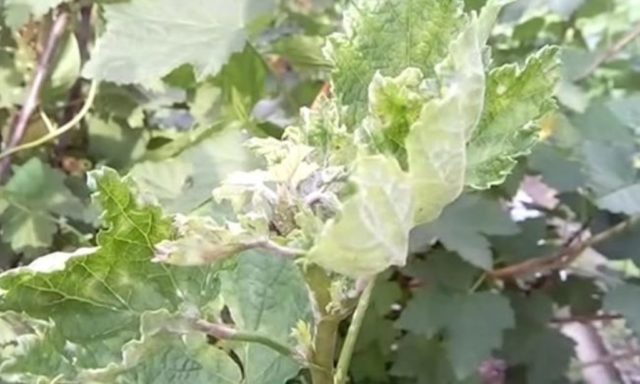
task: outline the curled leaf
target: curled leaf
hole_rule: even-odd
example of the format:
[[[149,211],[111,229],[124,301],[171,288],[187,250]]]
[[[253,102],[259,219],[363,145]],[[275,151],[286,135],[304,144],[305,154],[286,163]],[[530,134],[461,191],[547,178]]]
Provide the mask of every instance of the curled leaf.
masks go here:
[[[153,261],[168,264],[187,266],[208,265],[225,259],[252,247],[248,234],[237,224],[230,223],[225,226],[220,226],[212,219],[205,217],[188,217],[181,215],[177,215],[174,222],[178,233],[178,238],[174,240],[165,240],[156,245]]]
[[[358,157],[352,179],[357,189],[356,193],[345,202],[342,210],[338,217],[327,222],[315,245],[308,254],[308,259],[328,270],[355,278],[374,275],[393,265],[403,266],[406,262],[408,237],[413,215],[413,199],[411,185],[406,175],[394,159],[381,155]]]

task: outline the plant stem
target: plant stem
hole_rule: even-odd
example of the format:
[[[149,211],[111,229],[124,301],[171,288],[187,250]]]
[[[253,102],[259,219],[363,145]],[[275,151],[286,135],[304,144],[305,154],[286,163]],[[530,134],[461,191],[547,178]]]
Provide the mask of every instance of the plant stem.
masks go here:
[[[581,75],[577,77],[574,81],[580,81],[585,79],[598,69],[602,64],[606,62],[619,53],[628,45],[636,39],[640,37],[640,23],[631,30],[626,34],[619,40],[615,42],[612,46],[599,56],[594,61]]]
[[[487,277],[487,275],[486,273],[482,273],[480,277],[476,280],[469,290],[469,293],[473,293],[477,291],[482,285],[485,281]]]
[[[359,300],[349,327],[345,341],[341,351],[335,375],[334,384],[345,384],[348,376],[348,372],[352,356],[360,329],[362,325],[371,297],[372,292],[375,285],[376,276],[373,276],[366,286]]]
[[[597,365],[602,365],[614,363],[622,360],[626,360],[633,359],[640,356],[640,351],[636,350],[631,350],[623,353],[605,356],[599,359],[580,364],[579,367],[583,369],[586,368]]]
[[[331,384],[333,381],[333,367],[335,356],[336,342],[340,318],[329,315],[325,315],[316,324],[314,343],[314,350],[311,358],[310,371],[313,384]]]
[[[323,269],[313,265],[309,265],[304,268],[304,278],[311,295],[314,308],[314,315],[315,325],[313,343],[309,352],[309,359],[308,364],[312,379],[312,384],[332,384],[338,327],[342,318],[335,314],[330,312],[330,307],[332,299],[330,291],[331,287],[331,279]]]
[[[623,317],[617,314],[599,314],[595,315],[588,315],[567,317],[563,317],[551,319],[551,323],[557,324],[578,323],[586,323],[602,321],[604,322],[622,319]]]
[[[29,121],[38,104],[41,91],[50,73],[52,63],[69,20],[69,13],[65,10],[61,10],[55,19],[50,31],[46,45],[39,60],[35,74],[28,91],[26,98],[10,132],[9,140],[6,147],[8,152],[13,148],[17,146],[23,138],[27,130]],[[0,180],[5,183],[11,164],[11,160],[9,156],[4,156],[4,158],[0,163]]]
[[[219,339],[224,340],[247,342],[257,343],[268,347],[285,356],[290,357],[298,361],[301,361],[301,356],[294,348],[262,334],[254,332],[240,331],[227,325],[208,322],[204,320],[196,320],[194,326],[196,329]]]
[[[82,108],[76,116],[62,126],[58,128],[51,130],[48,134],[28,143],[10,148],[0,154],[0,159],[6,160],[11,155],[17,152],[36,147],[56,138],[63,134],[77,125],[89,111],[92,106],[94,100],[97,92],[98,85],[97,81],[92,81],[85,103]]]
[[[587,249],[606,241],[625,232],[640,222],[640,215],[632,216],[616,225],[581,242],[567,247],[549,256],[529,260],[490,272],[489,275],[494,279],[511,279],[564,268],[570,264],[577,258]]]

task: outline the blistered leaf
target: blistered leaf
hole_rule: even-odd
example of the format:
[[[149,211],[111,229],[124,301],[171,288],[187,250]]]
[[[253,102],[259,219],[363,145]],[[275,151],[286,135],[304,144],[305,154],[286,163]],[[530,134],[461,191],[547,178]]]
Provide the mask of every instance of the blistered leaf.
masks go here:
[[[242,374],[239,367],[227,353],[209,344],[206,335],[190,330],[184,320],[171,315],[164,310],[142,313],[140,328],[140,338],[129,342],[122,348],[122,361],[109,364],[106,368],[83,371],[79,379],[84,382],[113,383],[126,383],[130,382],[168,384],[178,381],[186,383],[203,384],[238,384],[242,382]]]
[[[293,145],[288,148],[287,153],[279,162],[272,165],[268,171],[270,173],[272,181],[288,185],[293,189],[296,189],[300,183],[310,176],[320,166],[305,159],[314,151],[312,147],[301,145]]]
[[[222,276],[222,295],[224,302],[228,305],[233,322],[242,330],[257,332],[295,348],[291,333],[299,321],[309,321],[311,315],[307,292],[298,268],[289,260],[255,252],[248,252],[238,257],[237,264],[233,270],[225,271]],[[283,383],[295,375],[300,368],[295,361],[264,346],[252,343],[235,345],[234,350],[244,366],[245,383],[250,384],[275,383]]]
[[[231,2],[216,0],[203,2],[199,0],[188,0],[181,2],[179,7],[173,0],[137,0],[129,2],[104,6],[107,25],[106,32],[99,39],[91,59],[84,68],[83,75],[90,78],[118,83],[146,83],[164,76],[174,69],[184,64],[191,64],[194,68],[197,79],[202,79],[208,75],[215,75],[226,62],[232,54],[244,48],[247,36],[246,28],[253,18],[253,7],[258,4],[250,0]]]
[[[449,47],[449,55],[438,69],[440,76],[450,78],[445,84],[442,96],[427,103],[422,109],[418,119],[411,128],[406,140],[409,170],[413,184],[416,203],[415,224],[422,224],[435,219],[446,205],[454,200],[462,191],[464,183],[466,160],[466,141],[474,132],[484,105],[485,79],[483,59],[483,49],[491,27],[500,8],[493,2],[484,8],[479,18],[474,16],[467,26]]]
[[[449,294],[433,291],[422,291],[414,297],[402,314],[396,325],[403,329],[432,338],[438,333],[446,330],[445,346],[453,369],[458,379],[462,379],[471,375],[483,361],[491,356],[492,350],[501,347],[503,331],[514,326],[514,315],[507,299],[491,293],[457,294]]]
[[[64,182],[65,178],[62,173],[49,167],[37,158],[33,158],[23,165],[15,167],[15,173],[1,192],[3,201],[6,208],[2,214],[3,229],[2,234],[4,240],[11,243],[13,250],[22,250],[28,247],[46,247],[50,245],[54,234],[58,231],[57,215],[80,219],[84,218],[85,207],[79,199],[73,195]]]
[[[351,178],[358,191],[346,201],[338,217],[327,222],[316,243],[307,256],[309,260],[329,270],[353,277],[373,276],[392,265],[404,265],[406,261],[409,230],[411,226],[413,214],[413,197],[410,182],[396,161],[380,155],[357,158],[355,165],[355,169]]]
[[[221,261],[243,251],[251,248],[251,235],[242,230],[238,225],[228,224],[224,226],[217,223],[209,217],[188,217],[178,214],[175,218],[175,224],[178,234],[176,239],[162,241],[156,247],[154,261],[173,265],[190,266],[207,265]]]
[[[422,72],[417,68],[409,67],[395,77],[386,77],[377,72],[368,88],[369,112],[369,118],[365,122],[362,135],[368,136],[374,146],[378,151],[394,155],[403,167],[407,168],[407,156],[405,146],[405,141],[413,124],[418,118],[423,105],[433,96],[421,89],[424,81]]]
[[[353,135],[344,124],[341,120],[341,105],[333,99],[321,97],[315,101],[313,108],[303,107],[300,112],[302,122],[300,128],[291,127],[287,128],[287,136],[301,135],[305,137],[300,139],[300,141],[314,147],[317,155],[324,159],[329,165],[336,166],[350,165],[357,150],[356,144],[354,142]]]
[[[527,59],[523,67],[511,64],[492,70],[488,78],[486,105],[479,126],[469,143],[468,158],[465,183],[475,188],[484,189],[503,182],[515,165],[517,157],[527,154],[533,146],[539,141],[538,120],[555,107],[551,96],[558,77],[558,50],[554,47],[545,47]]]
[[[110,363],[120,361],[120,346],[139,335],[140,318],[145,312],[162,309],[176,311],[183,306],[201,308],[215,298],[218,290],[213,268],[180,268],[152,263],[154,245],[174,235],[171,222],[163,217],[159,208],[141,204],[127,182],[122,180],[114,170],[104,169],[93,175],[98,200],[105,210],[103,218],[105,228],[96,237],[100,249],[72,254],[53,254],[39,259],[32,264],[3,273],[0,277],[0,309],[21,312],[38,319],[51,319],[64,342],[74,346],[73,350],[67,351],[74,360],[74,369],[101,368]],[[53,377],[62,372],[51,371],[49,376]],[[70,374],[66,379],[73,380],[74,376]]]
[[[331,55],[335,65],[333,76],[336,92],[342,104],[351,106],[353,117],[361,118],[366,111],[367,99],[367,88],[377,70],[387,76],[395,76],[408,67],[417,67],[429,76],[433,74],[435,65],[445,57],[450,43],[463,22],[462,1],[456,0],[433,1],[429,0],[385,0],[373,2],[360,1],[351,9],[346,22],[347,34],[336,37],[332,44]]]
[[[266,216],[270,209],[270,204],[275,203],[276,199],[275,192],[267,187],[266,183],[271,180],[267,171],[261,170],[256,170],[249,172],[236,172],[229,175],[218,188],[214,189],[213,196],[217,202],[229,201],[236,214],[240,214],[249,211]]]
[[[6,344],[0,345],[0,381],[10,383],[42,383],[51,381],[51,372],[55,372],[61,376],[72,374],[74,370],[73,362],[70,357],[60,352],[64,350],[64,340],[50,322],[29,319],[28,317],[10,312],[2,314],[0,321],[0,329],[3,333],[3,337],[7,337]],[[9,327],[4,329],[3,325]]]

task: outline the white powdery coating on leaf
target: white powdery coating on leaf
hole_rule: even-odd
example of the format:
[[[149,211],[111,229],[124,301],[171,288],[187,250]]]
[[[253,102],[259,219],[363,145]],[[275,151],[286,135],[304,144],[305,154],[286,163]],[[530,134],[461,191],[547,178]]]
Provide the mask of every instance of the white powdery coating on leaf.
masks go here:
[[[14,273],[18,274],[27,271],[37,273],[50,273],[64,270],[69,260],[80,257],[88,256],[95,253],[100,247],[92,247],[86,248],[80,248],[73,252],[56,252],[40,257],[27,266],[11,270],[6,273]]]

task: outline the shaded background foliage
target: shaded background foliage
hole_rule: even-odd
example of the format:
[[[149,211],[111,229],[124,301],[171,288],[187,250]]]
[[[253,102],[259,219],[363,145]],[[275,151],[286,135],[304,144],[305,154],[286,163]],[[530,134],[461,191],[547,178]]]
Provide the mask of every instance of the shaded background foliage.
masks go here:
[[[496,383],[637,382],[639,348],[634,336],[640,329],[638,273],[640,226],[632,226],[640,212],[637,141],[640,118],[640,13],[636,0],[520,0],[505,6],[490,41],[495,63],[517,62],[548,43],[562,46],[562,79],[556,90],[558,109],[543,120],[544,141],[528,157],[518,159],[517,169],[503,184],[482,192],[468,192],[450,206],[437,221],[412,231],[410,264],[381,276],[356,347],[351,374],[354,383],[434,383],[479,382]],[[198,29],[198,36],[170,35],[101,8],[114,1],[81,2],[4,0],[0,33],[0,123],[5,144],[9,142],[28,89],[59,9],[73,15],[65,29],[39,104],[18,144],[47,135],[45,115],[61,126],[78,112],[85,97],[81,72],[91,52],[93,63],[82,71],[96,76],[101,61],[121,66],[109,72],[82,124],[46,145],[15,154],[2,170],[6,181],[0,192],[0,264],[4,270],[23,265],[43,254],[92,244],[101,222],[85,185],[85,172],[103,163],[132,176],[142,192],[159,200],[168,212],[212,213],[211,191],[230,171],[249,168],[255,161],[241,146],[246,133],[277,137],[297,118],[299,107],[311,105],[328,80],[332,65],[322,53],[325,37],[338,29],[346,2],[327,0],[287,0],[279,4],[253,0],[239,1],[230,6],[251,10],[247,20],[230,20],[223,31]],[[171,0],[136,0],[143,14],[165,17],[168,22],[197,16],[201,10],[188,4],[176,11]],[[106,32],[100,45],[92,49],[94,34],[103,32],[108,22],[127,27],[129,39]],[[233,50],[214,52],[203,59],[200,52],[217,39],[223,39]],[[133,69],[126,59],[128,55],[145,55],[147,66]],[[143,39],[150,48],[166,37],[161,50],[142,51],[133,39]],[[485,1],[467,0],[467,9],[479,9]],[[192,64],[174,68],[167,58]],[[251,284],[240,281],[235,289],[241,291]],[[228,279],[221,289],[234,289]],[[489,273],[477,267],[494,267]]]

